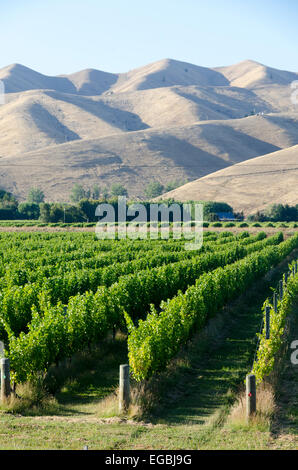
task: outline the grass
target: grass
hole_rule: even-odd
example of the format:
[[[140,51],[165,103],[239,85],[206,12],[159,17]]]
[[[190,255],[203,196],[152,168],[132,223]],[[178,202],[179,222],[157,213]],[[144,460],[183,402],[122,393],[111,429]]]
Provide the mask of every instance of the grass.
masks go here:
[[[54,396],[48,393],[44,387],[43,381],[37,381],[33,383],[20,384],[17,388],[16,394],[12,394],[6,401],[7,402],[1,404],[1,410],[9,413],[33,416],[56,414],[59,410],[59,406],[57,401]]]
[[[60,405],[60,414],[67,413],[73,413],[87,415],[93,414],[103,417],[115,416],[114,410],[107,406],[103,406],[104,398],[112,403],[115,396],[116,396],[119,376],[119,363],[127,363],[127,349],[126,336],[118,332],[114,341],[110,338],[96,347],[92,349],[91,353],[88,351],[75,355],[70,363],[63,362],[60,367],[50,369],[45,381],[46,387],[54,393],[56,398]],[[102,415],[99,413],[102,409]]]
[[[231,409],[226,422],[231,426],[241,429],[241,427],[258,428],[262,428],[267,431],[270,430],[271,422],[276,411],[275,393],[273,387],[268,383],[262,383],[257,389],[257,412],[250,420],[248,424],[246,414],[246,394],[244,390],[242,391],[234,405]]]

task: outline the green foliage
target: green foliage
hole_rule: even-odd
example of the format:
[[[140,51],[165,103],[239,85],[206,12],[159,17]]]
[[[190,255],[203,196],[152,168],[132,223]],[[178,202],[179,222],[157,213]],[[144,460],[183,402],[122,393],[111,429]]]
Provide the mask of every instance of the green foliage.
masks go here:
[[[83,186],[77,183],[75,183],[72,188],[71,190],[70,199],[72,202],[77,203],[81,200],[85,198],[88,198],[90,194],[90,191],[85,189],[84,188]]]
[[[207,318],[211,316],[227,302],[243,291],[254,281],[267,272],[270,268],[281,260],[291,251],[298,246],[298,234],[278,246],[266,248],[230,265],[218,268],[199,277],[195,285],[186,290],[185,295],[181,292],[175,297],[161,304],[161,312],[157,313],[156,309],[152,307],[145,321],[140,320],[137,327],[130,320],[127,325],[129,332],[128,342],[129,360],[135,379],[140,380],[148,378],[155,372],[163,369],[180,348],[191,335],[194,330],[199,330],[204,324]]]
[[[290,207],[287,203],[286,205],[278,204],[273,204],[266,212],[267,219],[273,221],[298,221],[298,205]]]
[[[276,313],[272,304],[268,298],[263,305],[264,325],[265,325],[265,307],[270,305],[270,339],[266,339],[266,335],[265,326],[264,327],[262,333],[258,334],[259,340],[259,347],[257,353],[257,359],[254,363],[252,373],[256,375],[257,383],[261,383],[267,375],[268,375],[273,371],[277,355],[284,341],[284,333],[286,321],[298,299],[298,274],[289,278],[282,300],[278,302]]]
[[[135,319],[142,317],[152,303],[158,305],[161,301],[176,294],[179,289],[183,291],[196,280],[198,276],[207,270],[230,263],[244,256],[248,250],[235,241],[235,237],[223,236],[217,240],[215,235],[210,234],[211,239],[215,237],[214,242],[207,243],[202,253],[198,255],[194,252],[186,253],[179,241],[160,242],[133,242],[135,260],[122,264],[112,265],[96,270],[89,269],[76,272],[70,267],[70,272],[62,274],[67,265],[61,268],[61,273],[51,277],[43,277],[52,273],[50,267],[34,269],[37,279],[35,283],[25,283],[33,278],[30,270],[13,270],[5,276],[7,287],[3,289],[1,298],[2,324],[8,338],[8,353],[11,358],[11,367],[16,381],[26,380],[38,372],[42,372],[48,368],[50,363],[75,352],[86,346],[86,341],[92,342],[104,337],[115,324],[124,329],[124,310]],[[138,247],[146,248],[148,243],[155,247],[155,257],[149,250],[147,255],[136,259],[136,254],[140,254]],[[111,262],[111,257],[117,255],[114,250],[101,259]],[[121,254],[126,256],[129,243],[124,242],[126,250]],[[113,243],[106,243],[106,248],[113,248]],[[64,302],[68,302],[66,314],[64,308]],[[161,242],[161,249],[159,253],[156,248]],[[25,282],[24,287],[14,285]],[[162,252],[166,247],[170,248],[168,252]],[[31,355],[38,354],[38,358],[32,358]],[[252,241],[260,238],[252,236]]]
[[[119,183],[113,183],[111,186],[110,192],[112,197],[125,196],[129,195],[125,187]]]
[[[165,188],[160,182],[156,181],[152,181],[145,187],[145,191],[144,191],[147,198],[150,199],[160,196],[164,191],[165,193]]]
[[[50,210],[51,212],[51,205],[48,203],[41,203],[40,206],[40,220],[47,223],[51,221]]]
[[[280,204],[274,204],[269,206],[264,213],[259,211],[255,214],[248,216],[248,220],[251,221],[263,222],[264,221],[271,221],[276,222],[281,221],[285,222],[294,221],[292,222],[298,221],[298,205],[292,206],[285,204],[286,205]]]
[[[130,329],[134,321],[146,322],[146,314],[152,304],[151,313],[159,318],[158,308],[162,300],[161,309],[173,298],[186,296],[188,301],[174,308],[174,317],[183,311],[185,328],[178,327],[175,333],[177,345],[181,344],[180,337],[184,340],[201,321],[188,325],[188,308],[197,308],[196,297],[187,293],[205,273],[213,272],[211,279],[215,279],[213,270],[230,265],[252,253],[274,245],[277,256],[286,253],[294,238],[289,239],[283,249],[281,233],[267,239],[264,231],[252,237],[246,231],[236,236],[224,231],[219,235],[209,232],[200,252],[186,252],[184,248],[185,240],[134,240],[97,240],[93,234],[51,233],[38,234],[33,233],[1,234],[0,273],[1,280],[0,305],[1,336],[6,340],[7,354],[11,359],[11,368],[14,379],[19,382],[31,379],[38,373],[44,373],[52,363],[67,357],[104,338],[114,325],[122,329],[126,329],[125,315],[131,318]],[[214,285],[209,280],[204,289],[213,296]],[[208,316],[218,304],[215,296],[213,305],[208,306]],[[223,284],[229,293],[231,287]]]
[[[29,191],[27,198],[27,202],[33,204],[39,204],[44,202],[45,195],[44,195],[43,191],[39,188],[34,188],[32,187]]]
[[[14,219],[17,217],[17,213],[18,203],[15,197],[10,193],[4,190],[0,189],[0,220]]]
[[[239,227],[243,228],[244,227],[248,227],[248,224],[245,222],[241,222],[241,224],[239,224]]]
[[[63,222],[70,223],[79,220],[84,220],[84,216],[81,210],[80,205],[77,206],[65,205],[58,203],[53,203],[51,204],[47,203],[43,203],[39,205],[40,211],[40,221],[47,223],[54,223]]]
[[[92,199],[97,200],[99,199],[101,194],[101,190],[100,188],[97,184],[95,185],[94,185],[92,189],[91,194]]]
[[[28,219],[38,219],[40,215],[40,209],[39,204],[35,203],[32,203],[27,202],[19,204],[18,209],[19,215],[20,213],[21,218]]]
[[[81,199],[79,203],[78,204],[78,209],[82,215],[84,219],[88,221],[96,221],[95,213],[96,209],[100,202],[101,201],[95,200]]]
[[[110,194],[108,188],[105,186],[102,190],[102,197],[104,200],[108,199]]]

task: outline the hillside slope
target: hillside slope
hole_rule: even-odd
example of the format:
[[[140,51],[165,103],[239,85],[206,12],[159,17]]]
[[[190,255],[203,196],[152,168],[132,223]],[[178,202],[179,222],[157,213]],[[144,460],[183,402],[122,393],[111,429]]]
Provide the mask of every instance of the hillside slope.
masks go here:
[[[0,78],[6,87],[5,104],[0,106],[0,186],[11,191],[21,199],[25,198],[31,185],[41,186],[49,200],[68,200],[71,187],[76,181],[89,187],[96,183],[101,187],[117,182],[126,186],[130,196],[143,198],[146,183],[156,179],[165,184],[174,179],[196,180],[235,164],[298,144],[298,111],[291,101],[291,81],[298,79],[298,74],[274,69],[253,61],[245,61],[231,66],[212,69],[170,59],[164,59],[124,73],[110,73],[93,69],[87,69],[72,74],[53,77],[42,74],[20,64],[13,64],[0,70]]]
[[[47,197],[52,200],[67,199],[72,186],[77,181],[87,186],[95,184],[108,185],[115,182],[120,183],[129,188],[129,195],[135,197],[143,197],[145,185],[154,179],[164,182],[180,179],[194,180],[240,162],[268,153],[280,150],[279,143],[286,147],[298,143],[298,119],[291,121],[293,128],[290,133],[287,114],[283,124],[281,116],[277,135],[276,124],[268,117],[253,116],[246,119],[202,122],[188,126],[176,126],[165,129],[149,129],[125,133],[116,133],[109,136],[93,139],[75,139],[67,143],[49,146],[42,149],[14,156],[0,158],[0,177],[8,189],[24,199],[31,185],[42,186]]]
[[[290,85],[293,81],[298,79],[298,74],[291,72],[272,68],[251,60],[247,60],[231,66],[214,68],[214,70],[221,74],[228,80],[230,85],[243,88],[253,88],[262,86],[278,85],[282,86],[285,85]]]
[[[235,165],[189,183],[162,196],[168,198],[173,198],[180,201],[197,200],[207,200],[224,201],[232,205],[235,210],[239,211],[243,210],[246,215],[264,209],[273,202],[293,205],[298,204],[298,193],[297,189],[298,175],[298,145],[266,155],[242,162]]]

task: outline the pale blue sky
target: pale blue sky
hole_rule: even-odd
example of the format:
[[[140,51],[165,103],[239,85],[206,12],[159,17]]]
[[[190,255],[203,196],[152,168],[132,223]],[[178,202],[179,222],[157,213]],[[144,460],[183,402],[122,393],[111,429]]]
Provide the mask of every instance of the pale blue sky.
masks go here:
[[[94,68],[111,72],[124,72],[151,62],[165,58],[171,58],[209,67],[228,65],[247,59],[252,59],[270,66],[298,72],[298,56],[297,52],[298,36],[298,4],[297,0],[127,0],[0,0],[0,68],[12,63],[20,63],[43,73],[51,75],[70,73],[86,68]]]

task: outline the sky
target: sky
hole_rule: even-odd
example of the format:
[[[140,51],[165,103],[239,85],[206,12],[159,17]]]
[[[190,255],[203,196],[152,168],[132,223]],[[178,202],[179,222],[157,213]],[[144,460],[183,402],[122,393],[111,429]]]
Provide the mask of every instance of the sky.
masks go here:
[[[297,52],[298,36],[298,4],[296,0],[105,0],[0,0],[0,68],[13,63],[19,63],[48,75],[69,74],[87,68],[93,68],[115,73],[125,72],[158,60],[169,58],[207,67],[229,65],[248,59],[255,60],[271,67],[298,72],[298,56]]]

